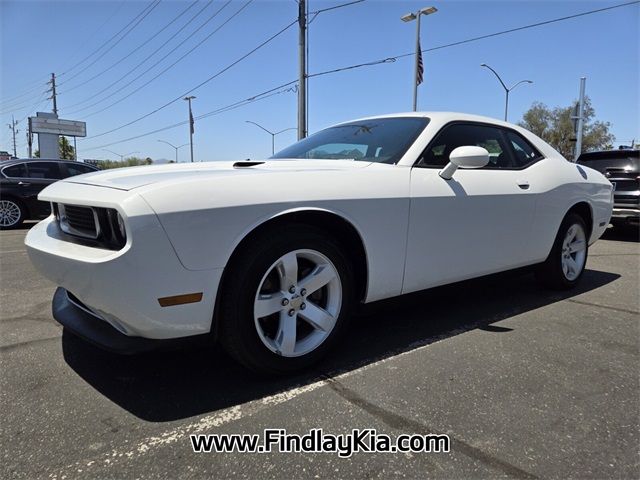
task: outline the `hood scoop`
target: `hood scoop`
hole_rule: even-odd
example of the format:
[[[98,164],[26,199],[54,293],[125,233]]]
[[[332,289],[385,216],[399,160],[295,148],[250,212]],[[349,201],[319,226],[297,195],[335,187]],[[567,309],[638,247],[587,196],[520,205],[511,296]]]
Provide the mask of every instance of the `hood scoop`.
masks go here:
[[[242,168],[251,167],[263,164],[266,163],[263,161],[241,161],[233,163],[233,167],[236,168]]]

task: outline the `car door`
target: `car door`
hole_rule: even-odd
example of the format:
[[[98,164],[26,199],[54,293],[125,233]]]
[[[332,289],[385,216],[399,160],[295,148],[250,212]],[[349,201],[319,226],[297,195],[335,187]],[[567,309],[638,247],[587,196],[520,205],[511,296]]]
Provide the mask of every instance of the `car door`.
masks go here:
[[[29,206],[27,201],[24,197],[25,192],[25,182],[28,183],[26,163],[16,163],[2,168],[2,176],[0,177],[1,189],[0,191],[3,196],[16,198]]]
[[[30,211],[33,217],[42,217],[47,216],[50,212],[50,206],[48,202],[37,201],[37,196],[45,187],[62,178],[59,162],[51,161],[34,161],[26,163],[27,171],[27,178],[21,180],[20,185],[23,189],[23,195],[30,207]]]
[[[403,293],[414,291],[518,267],[530,263],[532,254],[527,247],[527,240],[532,227],[536,196],[531,194],[526,169],[518,164],[512,145],[503,129],[492,125],[470,122],[454,122],[444,127],[432,140],[411,173],[411,201],[406,261]],[[489,164],[481,169],[458,169],[450,180],[441,179],[439,172],[448,162],[449,154],[458,146],[480,146],[488,150],[490,158]]]

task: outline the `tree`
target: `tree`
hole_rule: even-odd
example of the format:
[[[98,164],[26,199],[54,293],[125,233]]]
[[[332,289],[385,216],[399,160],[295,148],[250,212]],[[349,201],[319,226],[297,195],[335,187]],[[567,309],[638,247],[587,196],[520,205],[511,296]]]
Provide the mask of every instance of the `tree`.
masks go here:
[[[150,157],[143,158],[139,157],[129,157],[120,161],[106,160],[100,161],[100,169],[107,169],[127,167],[133,166],[150,165],[154,162]]]
[[[530,109],[525,113],[519,125],[542,138],[562,154],[566,159],[573,159],[575,150],[575,135],[571,118],[575,105],[564,107],[556,107],[551,109],[541,102],[534,102]],[[582,147],[583,152],[612,148],[615,137],[610,131],[611,123],[594,120],[595,110],[592,106],[589,98],[585,96],[584,113],[584,120]]]
[[[70,145],[69,141],[64,136],[60,136],[58,141],[59,149],[59,158],[62,159],[75,160],[75,152],[74,148]],[[37,148],[34,152],[34,158],[40,158],[40,152]]]
[[[59,155],[61,159],[75,160],[75,153],[74,149],[70,144],[65,136],[59,136]]]

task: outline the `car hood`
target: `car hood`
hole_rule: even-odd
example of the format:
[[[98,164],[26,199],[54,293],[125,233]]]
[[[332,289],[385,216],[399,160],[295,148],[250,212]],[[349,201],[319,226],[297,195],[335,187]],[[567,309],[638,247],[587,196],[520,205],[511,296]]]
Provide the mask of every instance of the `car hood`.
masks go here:
[[[253,175],[316,170],[349,170],[369,166],[371,162],[348,160],[315,160],[293,159],[280,159],[276,160],[223,161],[131,167],[112,169],[67,178],[64,182],[107,187],[126,191],[153,184],[160,183],[186,181],[197,178],[201,180],[207,177],[216,178],[231,175]]]

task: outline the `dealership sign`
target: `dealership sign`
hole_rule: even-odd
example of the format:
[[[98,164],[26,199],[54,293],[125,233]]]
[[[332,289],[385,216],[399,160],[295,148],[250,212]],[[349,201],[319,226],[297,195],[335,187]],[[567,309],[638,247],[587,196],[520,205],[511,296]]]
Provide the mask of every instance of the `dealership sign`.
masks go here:
[[[34,133],[61,135],[77,137],[86,137],[86,124],[85,122],[42,117],[30,117],[31,128],[31,132]]]

